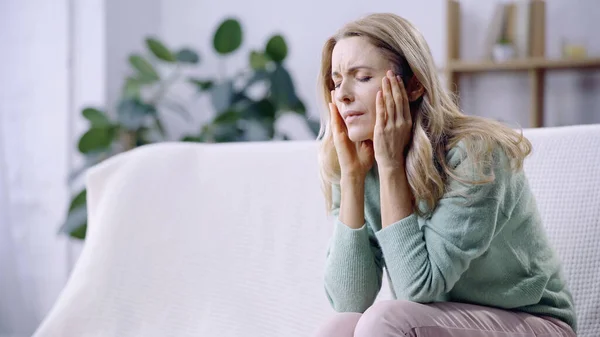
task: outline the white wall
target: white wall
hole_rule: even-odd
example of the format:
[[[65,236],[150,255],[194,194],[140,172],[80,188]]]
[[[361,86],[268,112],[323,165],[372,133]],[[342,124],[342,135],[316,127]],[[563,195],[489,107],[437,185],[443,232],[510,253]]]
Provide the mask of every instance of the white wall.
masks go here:
[[[112,109],[119,96],[124,79],[129,72],[128,57],[131,52],[139,51],[144,48],[143,39],[148,35],[154,35],[159,33],[161,25],[160,11],[160,0],[103,0],[105,7],[104,25],[106,42],[104,53],[106,60],[106,75],[105,88],[107,101]]]
[[[15,289],[1,289],[2,301],[6,303],[4,296],[12,296],[17,302],[14,306],[27,308],[19,324],[6,327],[5,333],[31,333],[31,323],[42,318],[53,303],[67,276],[67,269],[64,260],[67,244],[65,238],[56,236],[57,230],[67,196],[64,184],[68,167],[69,127],[69,84],[67,74],[69,65],[68,48],[68,4],[66,0],[52,2],[8,0],[2,2],[0,25],[0,43],[3,47],[0,65],[0,109],[3,128],[0,135],[5,145],[5,162],[9,166],[3,168],[7,179],[10,212],[9,221],[11,234],[16,250],[15,256],[21,294],[14,294]]]
[[[0,172],[6,179],[3,194],[7,200],[8,210],[0,219],[2,243],[10,242],[10,251],[4,246],[0,274],[0,336],[30,336],[51,307],[65,283],[75,254],[66,236],[57,234],[68,206],[70,192],[66,184],[69,172],[80,160],[75,151],[76,141],[84,126],[78,112],[82,105],[93,104],[104,105],[105,76],[104,31],[104,0],[82,0],[38,1],[2,0],[0,5],[0,43],[3,47],[0,59],[0,144],[4,145],[0,165]]]
[[[81,115],[81,111],[84,107],[93,106],[104,108],[108,101],[109,65],[107,51],[107,44],[106,5],[105,0],[72,0],[71,15],[70,44],[71,66],[69,74],[71,86],[70,113],[70,122],[69,160],[71,172],[76,170],[83,165],[83,159],[77,150],[77,143],[80,137],[88,128],[88,122]],[[83,243],[78,240],[70,240],[67,258],[68,269],[71,270],[79,255]],[[80,180],[75,182],[73,193],[77,193],[84,182]]]

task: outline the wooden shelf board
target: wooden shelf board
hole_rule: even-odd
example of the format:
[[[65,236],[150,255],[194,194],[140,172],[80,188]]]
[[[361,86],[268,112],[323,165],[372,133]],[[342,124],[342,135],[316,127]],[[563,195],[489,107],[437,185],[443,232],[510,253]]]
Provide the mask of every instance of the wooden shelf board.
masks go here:
[[[503,62],[481,61],[482,62],[472,61],[452,61],[448,62],[447,69],[452,72],[466,73],[471,72],[509,71],[524,71],[538,69],[548,70],[557,69],[573,69],[600,68],[600,57],[596,58],[568,59],[553,59],[539,58],[519,59]]]

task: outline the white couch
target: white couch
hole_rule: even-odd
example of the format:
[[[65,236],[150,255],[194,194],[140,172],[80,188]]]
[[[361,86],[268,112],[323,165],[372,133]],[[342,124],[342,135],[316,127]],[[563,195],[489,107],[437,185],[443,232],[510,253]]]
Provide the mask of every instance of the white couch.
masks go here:
[[[166,143],[144,147],[114,158],[92,169],[88,176],[89,229],[86,243],[69,281],[55,305],[36,333],[35,337],[107,337],[219,336],[306,337],[332,313],[323,291],[322,278],[326,248],[333,225],[326,215],[320,190],[316,157],[317,143],[310,141],[204,145],[185,143]],[[526,162],[526,169],[549,234],[562,259],[577,306],[580,337],[600,337],[600,125],[567,127],[524,130],[534,145],[534,153]],[[390,296],[385,283],[380,297]]]

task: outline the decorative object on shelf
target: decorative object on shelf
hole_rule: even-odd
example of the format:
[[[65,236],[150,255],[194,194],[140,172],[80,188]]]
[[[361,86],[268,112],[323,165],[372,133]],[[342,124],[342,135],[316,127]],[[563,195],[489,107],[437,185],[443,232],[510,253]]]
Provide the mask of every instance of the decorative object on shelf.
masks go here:
[[[200,54],[192,49],[184,48],[174,51],[153,36],[144,40],[150,57],[134,52],[128,59],[134,73],[125,79],[121,97],[113,112],[88,106],[81,112],[89,122],[89,128],[79,139],[78,150],[86,158],[83,167],[72,173],[69,180],[70,186],[89,167],[115,155],[143,145],[175,139],[168,134],[163,121],[174,112],[188,123],[193,123],[192,113],[170,95],[169,90],[178,80],[192,86],[201,95],[208,95],[215,111],[215,117],[207,123],[198,126],[197,133],[185,135],[178,141],[199,142],[226,142],[265,141],[274,139],[287,140],[287,135],[277,133],[275,123],[282,114],[291,112],[301,115],[316,137],[320,125],[318,121],[309,119],[303,102],[297,95],[292,77],[284,64],[289,49],[282,35],[272,35],[263,48],[251,51],[248,56],[248,66],[230,77],[208,78],[186,77],[184,72],[201,63]],[[213,36],[214,52],[221,56],[220,62],[239,49],[244,38],[241,24],[235,18],[226,18],[216,29]],[[86,189],[82,188],[72,198],[65,221],[60,231],[78,239],[85,239],[87,224]],[[261,95],[250,95],[249,91],[258,85]],[[158,69],[167,69],[171,72],[165,76]]]
[[[493,50],[493,60],[496,62],[505,62],[514,58],[515,56],[515,48],[509,40],[505,39],[502,39],[494,45]]]
[[[514,58],[543,57],[545,53],[545,2],[541,0],[516,0],[510,1],[497,2],[488,29],[484,54],[487,58],[495,61],[504,60],[510,55],[509,59]],[[507,46],[508,43],[512,46],[512,51]],[[498,44],[503,45],[498,48]]]
[[[561,53],[564,58],[573,59],[582,59],[587,57],[587,50],[586,46],[584,42],[578,39],[568,38],[570,39],[563,39],[561,45],[562,53]]]

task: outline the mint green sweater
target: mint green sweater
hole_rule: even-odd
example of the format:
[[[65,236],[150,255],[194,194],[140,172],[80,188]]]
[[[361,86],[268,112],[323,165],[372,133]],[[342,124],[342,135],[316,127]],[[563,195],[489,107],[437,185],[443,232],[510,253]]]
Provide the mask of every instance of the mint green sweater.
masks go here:
[[[335,227],[327,255],[325,275],[325,290],[331,305],[338,312],[363,312],[372,305],[381,287],[382,271],[385,266],[394,298],[424,303],[439,301],[461,302],[521,311],[533,314],[551,316],[562,320],[576,330],[576,320],[572,298],[562,274],[560,263],[546,237],[533,195],[523,172],[514,173],[506,169],[507,158],[496,150],[494,158],[495,182],[483,185],[466,185],[451,180],[447,182],[449,188],[432,214],[424,218],[413,214],[383,229],[381,224],[379,182],[376,167],[369,173],[365,182],[365,225],[359,229],[352,229],[338,220],[340,193],[339,186],[334,186],[333,196]],[[469,162],[461,147],[456,147],[447,152],[447,164],[461,172],[469,172]]]

